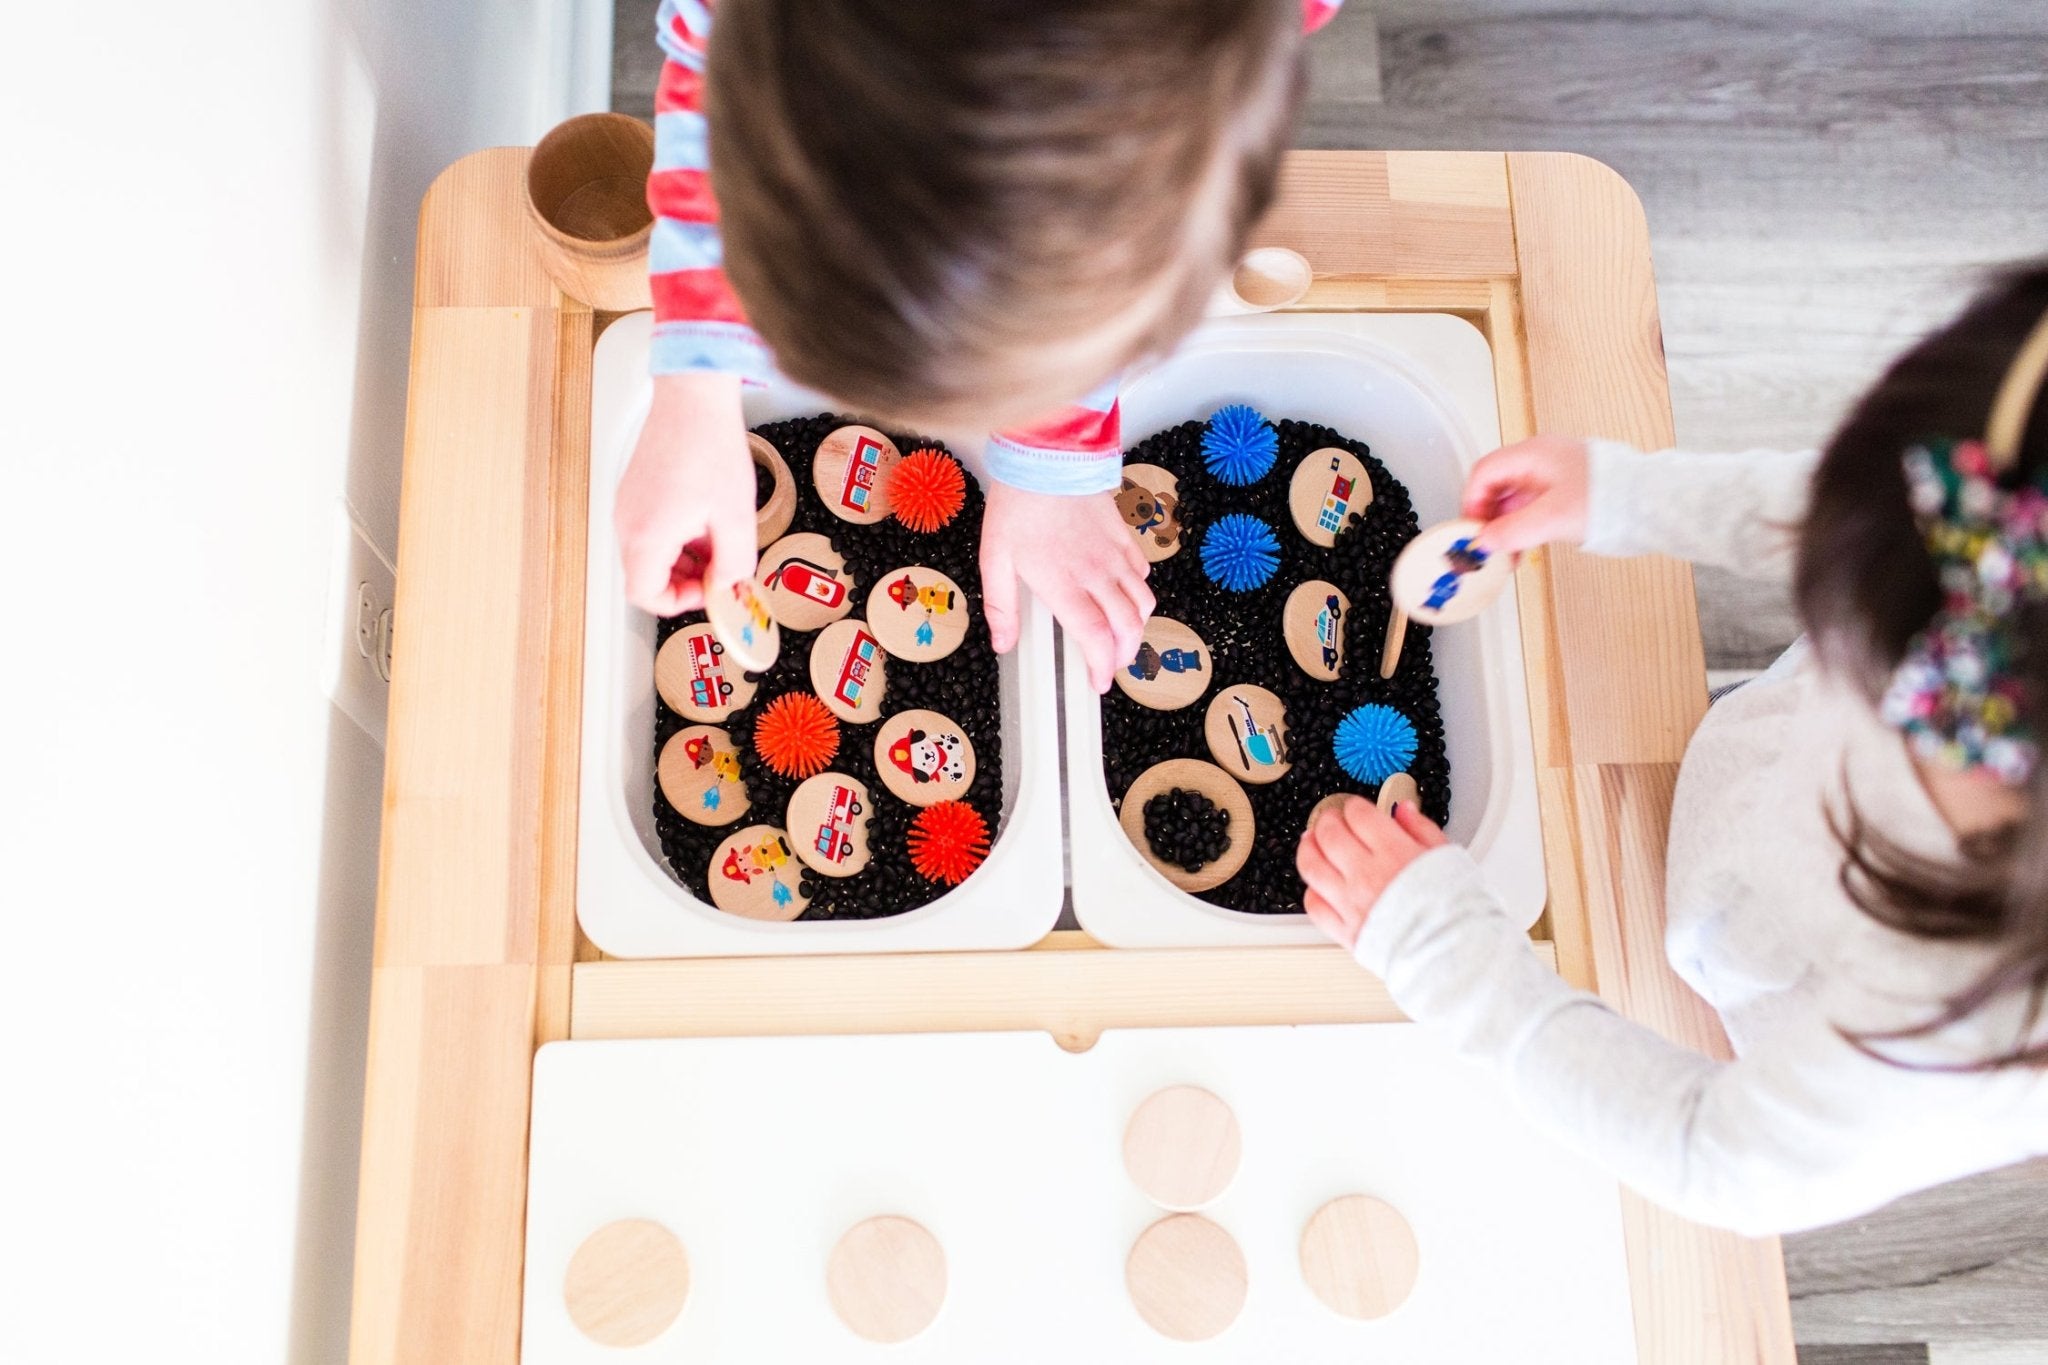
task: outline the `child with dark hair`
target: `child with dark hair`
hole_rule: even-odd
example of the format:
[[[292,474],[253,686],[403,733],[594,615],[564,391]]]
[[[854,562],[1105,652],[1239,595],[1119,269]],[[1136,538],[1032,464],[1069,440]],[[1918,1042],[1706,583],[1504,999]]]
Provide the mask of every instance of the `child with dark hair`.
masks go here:
[[[1720,1012],[1738,1058],[1724,1063],[1674,1046],[1543,969],[1483,886],[1472,859],[1411,808],[1386,817],[1360,799],[1315,822],[1298,849],[1309,916],[1386,981],[1401,1006],[1499,1070],[1529,1111],[1648,1197],[1698,1219],[1760,1234],[1836,1221],[1928,1185],[2048,1151],[2048,770],[2040,751],[2048,678],[2048,261],[2015,271],[1897,362],[1818,455],[1644,455],[1609,442],[1540,437],[1493,453],[1474,467],[1464,497],[1490,551],[1513,553],[1560,541],[1608,555],[1664,553],[1757,575],[1790,572],[1806,635],[1767,672],[1713,704],[1686,752],[1673,802],[1667,870],[1667,950],[1676,970]]]
[[[615,504],[629,597],[647,611],[671,615],[754,570],[753,478],[740,415],[740,382],[775,369],[860,414],[941,435],[991,431],[982,560],[987,620],[998,652],[1015,643],[1020,579],[1048,603],[1101,691],[1136,649],[1152,603],[1145,562],[1113,502],[1121,472],[1116,384],[1120,368],[1171,346],[1196,320],[1272,197],[1302,88],[1301,37],[1334,14],[1342,0],[731,0],[705,0],[663,0],[657,22],[666,60],[656,98],[657,159],[651,182],[654,405]]]

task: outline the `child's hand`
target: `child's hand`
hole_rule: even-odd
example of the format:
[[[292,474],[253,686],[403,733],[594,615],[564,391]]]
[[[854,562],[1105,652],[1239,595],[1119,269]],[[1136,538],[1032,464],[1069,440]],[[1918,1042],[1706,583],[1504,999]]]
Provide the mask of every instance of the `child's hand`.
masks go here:
[[[1539,436],[1496,450],[1479,461],[1467,479],[1463,497],[1463,515],[1487,523],[1479,538],[1488,549],[1517,554],[1551,542],[1582,543],[1587,529],[1589,458],[1583,439]]]
[[[616,494],[614,513],[628,599],[637,607],[663,617],[702,606],[706,588],[721,589],[753,573],[758,555],[753,468],[740,407],[740,383],[736,376],[711,373],[662,375],[655,378],[653,407]]]
[[[1019,632],[1016,584],[1020,577],[1047,605],[1064,630],[1070,645],[1081,649],[1095,691],[1107,692],[1117,667],[1135,656],[1155,600],[1144,580],[1150,571],[1110,493],[1079,496],[1036,494],[991,481],[988,490],[980,556],[986,610],[994,649],[1002,654],[1014,646]]]
[[[1441,829],[1409,802],[1398,802],[1391,817],[1363,798],[1354,797],[1316,819],[1304,833],[1297,849],[1297,869],[1308,887],[1303,904],[1311,922],[1346,949],[1353,950],[1372,907],[1394,878],[1421,854],[1448,842]]]

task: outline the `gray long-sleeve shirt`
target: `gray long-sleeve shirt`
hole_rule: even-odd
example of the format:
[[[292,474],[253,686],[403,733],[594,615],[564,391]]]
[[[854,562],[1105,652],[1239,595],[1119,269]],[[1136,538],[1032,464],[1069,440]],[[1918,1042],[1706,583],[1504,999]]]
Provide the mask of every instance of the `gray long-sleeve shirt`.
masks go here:
[[[1936,857],[1954,856],[1955,839],[1925,793],[1898,734],[1882,725],[1866,702],[1822,675],[1804,641],[1710,711],[1687,748],[1674,799],[1667,866],[1667,950],[1675,968],[1721,1015],[1738,1057],[1726,1064],[1676,1046],[1566,984],[1527,953],[1525,935],[1499,911],[1467,852],[1453,845],[1424,855],[1400,875],[1374,906],[1356,949],[1360,963],[1381,975],[1410,1017],[1447,1031],[1463,1052],[1495,1067],[1534,1119],[1651,1199],[1701,1221],[1756,1234],[1815,1226],[1864,1212],[1908,1191],[2048,1152],[2048,1069],[1914,1070],[1869,1056],[1843,1034],[1914,1027],[1991,965],[1994,949],[1912,938],[1881,926],[1846,897],[1839,880],[1842,858],[1825,813],[1851,798],[1867,822],[1906,848]],[[1787,572],[1815,456],[1654,454],[1593,442],[1588,550],[1609,555],[1664,553],[1760,576]],[[2023,1000],[2009,998],[1926,1036],[1882,1045],[1901,1061],[1950,1069],[2003,1053],[2022,1041]]]

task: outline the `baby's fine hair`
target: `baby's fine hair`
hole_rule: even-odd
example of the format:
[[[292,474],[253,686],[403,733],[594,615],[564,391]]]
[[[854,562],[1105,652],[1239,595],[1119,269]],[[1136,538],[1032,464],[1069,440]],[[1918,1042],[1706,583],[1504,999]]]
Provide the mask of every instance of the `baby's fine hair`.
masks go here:
[[[705,77],[712,174],[722,220],[726,269],[754,325],[787,375],[865,411],[886,415],[976,412],[991,396],[1048,393],[1047,407],[1078,397],[1142,354],[1167,348],[1191,327],[1271,199],[1302,91],[1301,0],[723,0]],[[1106,321],[1134,315],[1131,334],[1108,341],[1117,354],[1062,357],[1057,344],[1101,331]]]
[[[1912,643],[1943,605],[1935,570],[1909,505],[1903,455],[1925,440],[1981,440],[2000,384],[2029,333],[2048,311],[2048,259],[2011,269],[1992,282],[1957,318],[1907,351],[1861,400],[1829,442],[1815,476],[1809,514],[1800,534],[1795,590],[1801,621],[1830,671],[1855,680],[1875,704]],[[2048,763],[2039,763],[2025,787],[2027,815],[1998,834],[1966,840],[1956,864],[1915,857],[1863,821],[1851,802],[1833,822],[1845,856],[1842,882],[1853,899],[1881,923],[1917,937],[1995,945],[1996,963],[1978,982],[1948,1002],[1920,1033],[1944,1026],[2014,992],[2026,998],[2021,1039],[1986,1066],[2048,1065],[2048,1042],[2034,1042],[2048,993]],[[2048,603],[2020,603],[2011,621],[2017,668],[2037,734],[2048,728]],[[2037,395],[2016,464],[2005,477],[2006,486],[2037,480],[2048,465],[2048,395]]]

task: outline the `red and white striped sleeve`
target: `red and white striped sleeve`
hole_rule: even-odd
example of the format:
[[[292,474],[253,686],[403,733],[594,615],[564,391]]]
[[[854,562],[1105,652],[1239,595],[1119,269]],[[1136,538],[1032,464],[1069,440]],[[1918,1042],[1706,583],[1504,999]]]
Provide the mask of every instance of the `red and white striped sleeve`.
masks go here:
[[[666,57],[655,100],[656,155],[647,197],[655,219],[649,250],[650,283],[655,319],[650,367],[657,374],[699,371],[735,373],[746,379],[765,382],[772,363],[725,276],[718,210],[710,185],[707,127],[702,107],[704,62],[712,24],[712,0],[661,0],[657,16],[658,40]]]

